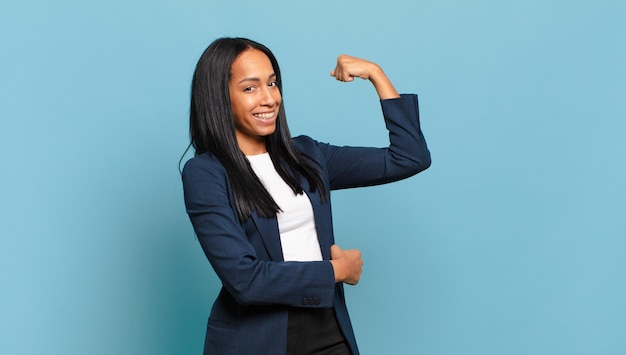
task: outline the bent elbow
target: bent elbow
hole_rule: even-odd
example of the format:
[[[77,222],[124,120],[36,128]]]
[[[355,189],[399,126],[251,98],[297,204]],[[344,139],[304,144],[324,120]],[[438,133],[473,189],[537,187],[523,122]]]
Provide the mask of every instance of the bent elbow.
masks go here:
[[[424,158],[420,163],[420,169],[418,172],[424,171],[430,167],[432,162],[431,159],[430,153],[427,153]]]
[[[242,272],[236,280],[231,280],[227,283],[223,282],[223,284],[237,303],[242,306],[264,305],[268,304],[266,297],[266,292],[264,292],[263,283],[261,280],[255,279],[256,276],[250,275],[243,277],[244,273]]]
[[[245,307],[247,306],[251,306],[257,304],[254,299],[248,296],[246,292],[231,292],[231,294],[237,303],[238,304]]]
[[[249,287],[235,287],[229,286],[231,287],[226,287],[229,293],[235,301],[235,302],[241,306],[245,306],[260,305],[259,299],[254,296]]]
[[[408,168],[410,176],[416,175],[417,174],[427,169],[431,166],[431,160],[430,153],[427,151],[423,154],[415,159],[412,159],[410,164]]]

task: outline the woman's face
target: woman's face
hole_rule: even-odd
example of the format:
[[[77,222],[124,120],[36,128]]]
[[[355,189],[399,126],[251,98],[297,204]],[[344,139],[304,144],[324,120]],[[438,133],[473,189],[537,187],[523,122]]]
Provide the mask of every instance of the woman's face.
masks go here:
[[[276,75],[269,59],[263,52],[255,49],[250,49],[241,53],[233,62],[231,68],[231,76],[229,82],[229,88],[230,98],[236,130],[236,135],[239,147],[245,155],[253,155],[265,153],[266,149],[264,137],[274,132],[276,128],[276,122],[282,98],[276,82]]]

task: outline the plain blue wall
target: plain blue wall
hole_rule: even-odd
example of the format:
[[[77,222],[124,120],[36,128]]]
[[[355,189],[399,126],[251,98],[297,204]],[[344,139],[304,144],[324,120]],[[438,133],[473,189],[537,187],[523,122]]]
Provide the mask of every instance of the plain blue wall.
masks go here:
[[[337,55],[344,52],[381,63],[400,91],[419,93],[423,127],[433,155],[433,167],[417,177],[391,185],[333,193],[338,244],[363,250],[366,265],[361,283],[346,292],[362,354],[497,355],[626,354],[626,142],[626,2],[618,1],[349,1],[278,2],[274,1],[61,1],[3,0],[0,6],[0,354],[200,354],[206,319],[219,283],[201,252],[185,213],[177,163],[188,142],[188,105],[191,74],[200,53],[218,36],[248,36],[271,47],[281,63],[285,80],[284,99],[293,134],[306,134],[335,144],[385,145],[386,137],[374,91],[366,82],[339,83],[328,76]]]

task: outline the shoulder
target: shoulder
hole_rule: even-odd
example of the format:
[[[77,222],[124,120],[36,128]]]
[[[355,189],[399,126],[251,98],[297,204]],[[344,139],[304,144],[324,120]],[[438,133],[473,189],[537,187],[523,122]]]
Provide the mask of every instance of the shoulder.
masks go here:
[[[318,141],[310,137],[305,135],[301,135],[293,138],[293,141],[296,148],[301,155],[315,162],[319,165],[324,159],[324,149],[326,144],[318,142]]]
[[[204,180],[208,179],[215,180],[222,180],[226,178],[226,172],[224,167],[217,157],[209,153],[205,153],[196,156],[187,161],[184,166],[182,172],[182,178],[184,183],[200,179]]]
[[[297,150],[301,152],[302,153],[304,153],[308,151],[312,151],[317,149],[318,142],[310,137],[305,135],[301,135],[293,138],[292,139]]]
[[[222,164],[217,157],[212,154],[208,153],[203,153],[192,158],[188,160],[185,164],[183,168],[183,173],[186,171],[205,168],[223,168]]]

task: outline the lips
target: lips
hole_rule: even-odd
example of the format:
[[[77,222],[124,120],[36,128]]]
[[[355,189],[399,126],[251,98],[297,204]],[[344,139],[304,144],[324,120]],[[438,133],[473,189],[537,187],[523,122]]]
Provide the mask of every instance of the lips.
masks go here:
[[[257,113],[253,114],[254,117],[262,121],[268,121],[273,120],[276,114],[277,113],[273,111],[271,112]]]

